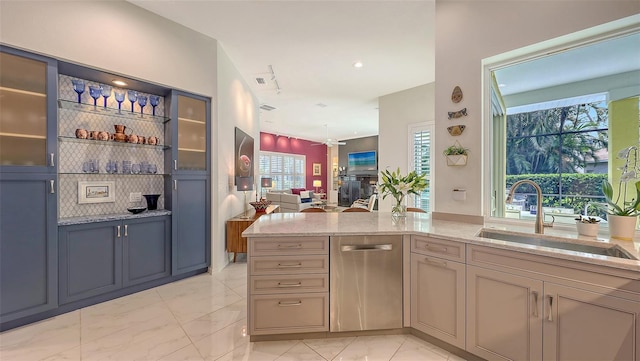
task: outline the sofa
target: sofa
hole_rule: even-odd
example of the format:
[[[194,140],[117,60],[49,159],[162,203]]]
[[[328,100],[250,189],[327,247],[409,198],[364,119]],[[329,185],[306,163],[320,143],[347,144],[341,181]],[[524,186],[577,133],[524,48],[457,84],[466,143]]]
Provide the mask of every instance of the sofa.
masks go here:
[[[291,190],[287,190],[283,191],[275,191],[267,192],[266,199],[271,201],[273,205],[280,205],[280,212],[289,213],[302,211],[303,209],[310,208],[312,205],[313,192],[304,190],[297,191],[297,194],[293,194]]]

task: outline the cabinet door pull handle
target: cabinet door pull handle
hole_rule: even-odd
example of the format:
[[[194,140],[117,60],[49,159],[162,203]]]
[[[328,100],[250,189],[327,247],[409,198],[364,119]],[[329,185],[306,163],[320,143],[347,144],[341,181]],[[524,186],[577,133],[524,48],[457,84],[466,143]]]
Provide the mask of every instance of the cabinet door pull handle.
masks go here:
[[[297,306],[301,306],[302,305],[302,301],[300,299],[299,301],[289,302],[284,302],[280,301],[278,302],[278,306],[283,307]]]
[[[302,267],[302,263],[300,261],[299,263],[293,264],[283,264],[279,263],[278,266],[278,267],[285,268],[295,268]]]
[[[425,247],[427,250],[438,253],[447,253],[447,248],[445,247],[435,247],[429,244],[426,244]]]
[[[177,170],[177,160],[174,160],[174,170]]]
[[[277,248],[302,248],[302,244],[288,245],[284,245],[278,244]]]
[[[552,314],[553,308],[553,296],[548,295],[548,315],[547,319],[549,322],[553,322],[553,318]]]
[[[117,227],[117,238],[121,237],[121,227],[119,224]]]
[[[278,287],[282,288],[297,287],[301,287],[302,285],[302,283],[301,282],[293,283],[286,283],[278,282]]]
[[[447,262],[445,261],[439,261],[430,259],[425,257],[425,261],[430,264],[442,267],[447,267]]]
[[[538,317],[538,292],[536,291],[532,291],[533,301],[533,317]]]
[[[51,167],[55,167],[54,154],[55,153],[50,153],[50,165]]]
[[[128,235],[128,225],[124,225],[124,236],[127,237]]]
[[[174,180],[174,190],[177,190],[177,180]]]
[[[50,180],[50,192],[51,194],[55,194],[55,180]]]

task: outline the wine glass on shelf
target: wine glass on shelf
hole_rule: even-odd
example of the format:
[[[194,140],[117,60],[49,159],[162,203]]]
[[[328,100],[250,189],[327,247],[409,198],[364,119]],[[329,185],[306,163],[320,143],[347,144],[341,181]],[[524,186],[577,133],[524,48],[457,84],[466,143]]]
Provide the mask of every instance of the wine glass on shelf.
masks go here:
[[[72,79],[73,88],[76,93],[77,93],[78,98],[78,102],[80,105],[81,101],[81,96],[82,94],[85,90],[85,84],[83,80],[76,79]]]
[[[118,103],[118,112],[122,111],[121,110],[121,105],[124,100],[125,96],[125,93],[123,92],[114,91],[115,99]]]
[[[127,93],[128,98],[131,103],[131,112],[134,112],[134,105],[137,99],[138,94],[137,93],[136,91],[132,90],[128,90]]]
[[[98,106],[97,105],[97,99],[101,96],[102,92],[102,91],[101,87],[97,86],[92,86],[90,84],[89,88],[89,91],[90,95],[94,100],[94,107]]]
[[[112,90],[110,86],[102,85],[101,88],[101,94],[104,99],[104,105],[103,105],[106,111],[107,105],[107,100],[111,95]]]
[[[155,95],[150,95],[149,98],[150,105],[152,106],[152,115],[155,116],[155,109],[159,104],[159,96]]]
[[[146,106],[147,102],[147,97],[145,96],[139,95],[138,98],[138,103],[140,106],[140,110],[142,115],[143,113],[143,108]]]

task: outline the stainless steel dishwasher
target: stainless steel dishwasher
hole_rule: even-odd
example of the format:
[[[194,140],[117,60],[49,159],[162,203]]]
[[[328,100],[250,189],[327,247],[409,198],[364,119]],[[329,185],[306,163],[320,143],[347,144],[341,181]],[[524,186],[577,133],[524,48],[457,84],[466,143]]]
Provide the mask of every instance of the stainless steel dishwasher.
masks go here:
[[[330,249],[330,332],[402,328],[403,306],[402,277],[402,236],[349,236],[331,237]]]

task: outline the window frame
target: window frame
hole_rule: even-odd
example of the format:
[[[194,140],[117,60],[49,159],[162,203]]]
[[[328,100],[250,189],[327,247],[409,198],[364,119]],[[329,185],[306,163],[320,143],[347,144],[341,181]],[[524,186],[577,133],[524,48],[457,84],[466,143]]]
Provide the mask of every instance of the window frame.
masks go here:
[[[291,188],[305,188],[306,186],[306,155],[289,153],[266,151],[260,151],[259,156],[259,165],[260,177],[270,177],[275,184],[279,184],[276,180],[277,177],[282,177],[282,182],[281,186],[285,186],[284,178],[288,176],[294,178],[294,183]],[[263,156],[272,157],[282,157],[283,173],[273,173],[270,168],[270,173],[263,173],[260,167]],[[294,172],[292,173],[285,173],[284,170],[287,157],[288,158],[292,159]],[[284,188],[280,189],[273,187],[268,190],[275,190],[279,191],[289,189],[289,188]],[[295,166],[301,162],[301,168],[300,170]],[[300,179],[300,184],[295,180],[298,176]],[[260,191],[262,194],[262,187],[259,181]]]
[[[429,173],[427,179],[429,183],[427,190],[429,193],[429,199],[428,210],[425,210],[429,213],[433,212],[434,202],[433,182],[435,165],[434,158],[434,145],[435,121],[425,121],[427,122],[413,123],[409,124],[407,132],[408,158],[408,173],[416,169],[414,149],[414,137],[416,132],[422,132],[426,131],[430,133],[429,160],[430,164]],[[415,207],[415,194],[408,197],[408,207]]]
[[[481,208],[486,221],[493,222],[525,224],[530,222],[523,220],[516,220],[493,216],[492,210],[500,206],[498,200],[503,199],[506,189],[504,182],[506,173],[505,169],[502,176],[503,183],[496,180],[497,169],[505,168],[505,166],[498,163],[494,151],[496,142],[503,142],[506,147],[506,135],[501,139],[495,139],[494,120],[492,105],[492,88],[494,81],[493,72],[499,69],[520,63],[537,59],[567,50],[631,34],[638,32],[638,24],[628,19],[623,19],[562,36],[484,59],[481,60],[482,72],[481,82],[482,94],[482,147],[483,156],[481,167],[483,186],[481,188],[483,192]],[[506,122],[506,108],[504,117]]]

